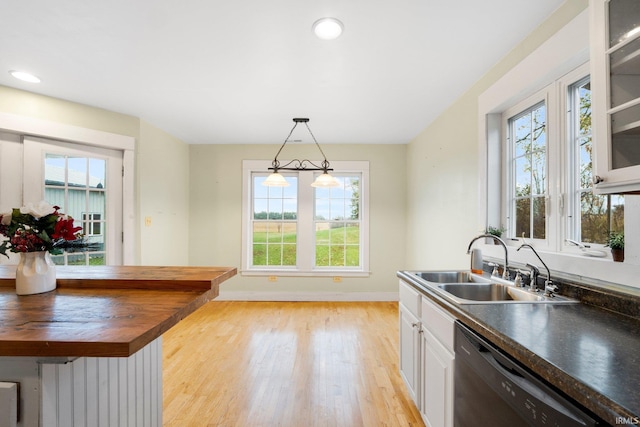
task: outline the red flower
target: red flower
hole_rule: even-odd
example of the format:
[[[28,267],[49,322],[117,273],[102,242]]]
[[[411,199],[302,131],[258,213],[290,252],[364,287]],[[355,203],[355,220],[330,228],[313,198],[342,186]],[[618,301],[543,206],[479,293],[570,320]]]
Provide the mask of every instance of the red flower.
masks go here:
[[[76,238],[75,234],[83,228],[81,227],[73,227],[73,218],[67,216],[67,219],[63,219],[61,218],[56,222],[54,231],[51,237],[54,239],[59,239],[61,238],[68,241],[75,240]]]

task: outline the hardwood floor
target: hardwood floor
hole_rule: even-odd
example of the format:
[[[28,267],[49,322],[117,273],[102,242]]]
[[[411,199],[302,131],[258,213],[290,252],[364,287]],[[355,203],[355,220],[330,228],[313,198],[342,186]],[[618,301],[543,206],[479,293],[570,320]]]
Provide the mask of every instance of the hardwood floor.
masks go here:
[[[419,413],[410,398],[398,372],[398,305],[392,302],[224,302],[213,301],[198,310],[165,334],[163,347],[164,405],[164,426],[346,426],[424,426]]]

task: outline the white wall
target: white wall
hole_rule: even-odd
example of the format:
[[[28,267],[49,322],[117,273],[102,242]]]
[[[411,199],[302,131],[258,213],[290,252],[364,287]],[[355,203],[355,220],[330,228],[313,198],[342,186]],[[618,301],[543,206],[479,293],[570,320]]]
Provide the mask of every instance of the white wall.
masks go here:
[[[188,265],[189,193],[189,145],[141,120],[140,127],[140,142],[137,153],[137,172],[140,227],[140,265]]]
[[[397,294],[397,279],[394,273],[404,265],[406,241],[404,220],[406,184],[405,175],[405,145],[326,145],[323,149],[329,160],[370,160],[370,257],[371,275],[367,278],[343,278],[341,283],[334,283],[332,277],[278,277],[276,282],[270,282],[267,277],[244,277],[240,274],[221,285],[221,296],[230,293],[242,292],[247,297],[276,299],[289,297],[296,292],[296,298],[367,299],[395,298]],[[191,190],[190,221],[190,265],[216,265],[241,267],[242,163],[242,159],[271,160],[278,149],[279,145],[192,145],[190,151],[190,186]],[[282,159],[289,153],[298,158],[316,158],[318,153],[314,145],[299,144],[286,147],[287,153],[283,153]]]

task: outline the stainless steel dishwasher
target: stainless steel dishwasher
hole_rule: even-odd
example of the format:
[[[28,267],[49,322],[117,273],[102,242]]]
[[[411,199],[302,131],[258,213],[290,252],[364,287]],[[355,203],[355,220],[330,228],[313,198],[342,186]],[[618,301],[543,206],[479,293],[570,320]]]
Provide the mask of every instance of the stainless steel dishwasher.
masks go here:
[[[595,426],[599,425],[595,420],[520,365],[503,354],[493,345],[460,323],[456,321],[455,340],[455,380],[454,427],[468,427],[487,426],[496,427],[535,426],[556,427]]]

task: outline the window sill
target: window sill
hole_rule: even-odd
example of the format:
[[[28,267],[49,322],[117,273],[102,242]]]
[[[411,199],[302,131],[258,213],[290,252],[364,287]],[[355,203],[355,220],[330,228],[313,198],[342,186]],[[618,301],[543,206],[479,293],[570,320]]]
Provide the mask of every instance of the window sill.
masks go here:
[[[356,270],[324,270],[304,271],[296,270],[274,269],[268,270],[243,270],[239,273],[243,276],[267,277],[271,276],[286,277],[337,277],[335,276],[344,277],[369,277],[372,272]]]
[[[551,271],[552,276],[562,277],[566,279],[584,281],[598,285],[609,284],[615,284],[632,287],[636,289],[640,288],[637,279],[637,261],[633,260],[631,256],[623,262],[614,262],[610,256],[599,258],[587,256],[578,253],[556,252],[536,248],[540,255]],[[523,266],[528,262],[539,267],[542,273],[543,267],[532,251],[517,251],[515,246],[509,246],[509,263],[512,268],[517,268]],[[485,259],[496,262],[502,265],[504,261],[504,252],[502,246],[484,245],[478,245],[485,255]]]

